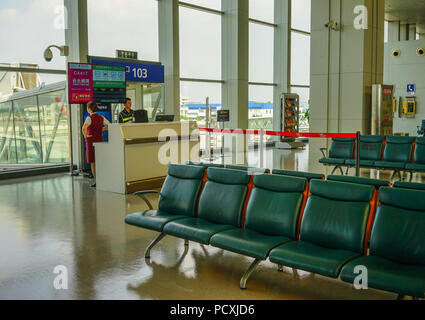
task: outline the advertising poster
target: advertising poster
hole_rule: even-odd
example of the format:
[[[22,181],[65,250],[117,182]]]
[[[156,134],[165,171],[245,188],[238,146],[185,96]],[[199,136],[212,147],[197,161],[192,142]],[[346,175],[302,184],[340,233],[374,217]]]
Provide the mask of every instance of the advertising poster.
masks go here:
[[[93,100],[93,72],[91,64],[69,63],[68,66],[68,79],[69,101],[70,104],[74,104],[87,103]]]

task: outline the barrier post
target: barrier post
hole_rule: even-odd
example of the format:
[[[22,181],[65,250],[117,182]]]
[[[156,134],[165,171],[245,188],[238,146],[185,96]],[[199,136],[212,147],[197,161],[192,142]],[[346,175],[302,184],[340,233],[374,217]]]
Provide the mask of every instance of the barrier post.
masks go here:
[[[356,176],[359,177],[360,175],[360,133],[358,130],[356,133],[356,157],[355,161],[356,171]]]
[[[264,131],[265,130],[261,129],[259,131],[259,145],[260,159],[260,163],[259,167],[262,168],[263,168],[263,164],[264,148]]]

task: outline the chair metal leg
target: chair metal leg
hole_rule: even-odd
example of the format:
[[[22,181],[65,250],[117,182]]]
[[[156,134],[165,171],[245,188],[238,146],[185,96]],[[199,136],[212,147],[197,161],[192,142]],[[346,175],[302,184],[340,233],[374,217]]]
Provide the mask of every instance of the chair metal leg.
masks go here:
[[[410,172],[409,181],[410,183],[412,181],[413,177],[413,172]]]
[[[278,264],[278,272],[283,272],[283,265]]]
[[[338,168],[339,169],[341,173],[341,175],[343,175],[343,171],[341,167],[338,165],[336,165],[332,171],[331,174],[332,176]]]
[[[395,176],[397,172],[397,170],[394,170],[390,178],[391,181]]]
[[[348,175],[350,167],[348,166],[347,165],[346,173],[344,174]]]
[[[185,238],[184,243],[184,244],[186,247],[189,246],[189,240],[186,240]]]
[[[398,294],[397,298],[395,299],[398,300],[404,300],[404,298],[405,296],[401,294]]]
[[[145,252],[145,258],[148,259],[150,258],[150,252],[153,247],[164,238],[166,234],[165,233],[161,233],[150,243]]]
[[[242,289],[246,289],[246,283],[248,279],[253,272],[254,270],[261,261],[260,259],[255,259],[253,263],[252,263],[248,269],[242,277],[240,281],[240,288]]]
[[[338,166],[338,167],[340,171],[341,175],[345,175],[344,174],[342,167]]]

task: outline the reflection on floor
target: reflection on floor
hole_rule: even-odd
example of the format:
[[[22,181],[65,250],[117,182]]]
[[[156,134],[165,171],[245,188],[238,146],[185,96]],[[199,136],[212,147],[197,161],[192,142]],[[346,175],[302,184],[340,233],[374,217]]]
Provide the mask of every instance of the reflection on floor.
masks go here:
[[[0,183],[0,292],[0,299],[394,299],[397,295],[372,289],[360,291],[353,289],[352,285],[305,272],[288,268],[282,273],[277,272],[277,267],[269,262],[263,262],[248,282],[248,290],[239,290],[239,281],[252,259],[211,247],[192,243],[186,252],[182,240],[168,236],[152,250],[150,262],[144,260],[143,251],[157,233],[124,225],[125,214],[146,209],[144,203],[134,195],[127,196],[94,190],[89,187],[91,181],[81,177],[74,178],[60,174],[49,176],[10,180]],[[308,149],[299,151],[266,150],[266,167],[293,169],[326,173],[324,168],[313,163],[308,164]],[[68,268],[68,290],[56,290],[53,285],[56,275],[53,270],[59,264]],[[363,176],[377,175],[373,172],[364,171]],[[385,171],[380,178],[388,178],[390,173]],[[157,196],[149,196],[153,203],[157,203]],[[421,182],[423,177],[419,176],[414,179]]]

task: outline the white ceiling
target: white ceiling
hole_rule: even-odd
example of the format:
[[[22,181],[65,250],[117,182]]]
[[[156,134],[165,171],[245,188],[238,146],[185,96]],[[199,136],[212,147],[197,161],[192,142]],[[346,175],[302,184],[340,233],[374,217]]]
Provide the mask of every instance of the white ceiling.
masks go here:
[[[389,21],[401,21],[402,23],[415,24],[425,24],[425,0],[385,0],[385,19]]]

